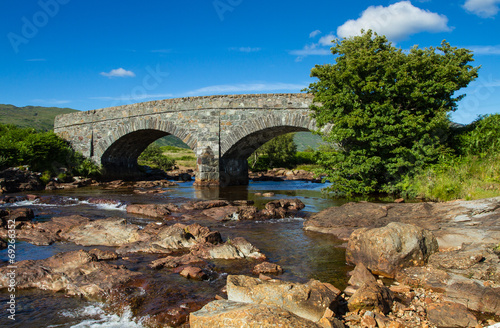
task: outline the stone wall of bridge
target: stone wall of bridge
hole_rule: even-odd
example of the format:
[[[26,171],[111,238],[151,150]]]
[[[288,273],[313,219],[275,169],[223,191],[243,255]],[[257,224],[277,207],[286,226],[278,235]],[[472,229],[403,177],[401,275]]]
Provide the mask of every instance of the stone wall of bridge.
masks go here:
[[[234,95],[178,98],[147,102],[62,115],[56,117],[54,130],[59,135],[70,142],[73,148],[103,167],[107,175],[122,178],[136,175],[138,171],[137,158],[149,144],[159,138],[170,134],[179,138],[193,150],[197,158],[196,182],[201,185],[220,184],[248,184],[248,173],[247,158],[261,145],[279,135],[290,132],[316,130],[315,120],[311,119],[309,107],[313,98],[306,94],[262,94],[260,95]]]

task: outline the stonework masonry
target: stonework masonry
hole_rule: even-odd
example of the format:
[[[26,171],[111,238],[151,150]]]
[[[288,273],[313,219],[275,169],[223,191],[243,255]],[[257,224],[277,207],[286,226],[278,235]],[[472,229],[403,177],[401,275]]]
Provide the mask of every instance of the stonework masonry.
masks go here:
[[[137,158],[150,143],[161,137],[171,134],[181,139],[194,151],[197,158],[196,184],[201,185],[235,185],[248,183],[248,171],[247,158],[258,148],[266,142],[284,133],[316,130],[316,122],[311,117],[310,106],[312,102],[312,96],[308,94],[259,94],[255,95],[232,95],[176,98],[66,114],[57,116],[55,120],[54,132],[71,143],[73,148],[104,167],[106,176],[124,178],[137,175],[138,169]]]

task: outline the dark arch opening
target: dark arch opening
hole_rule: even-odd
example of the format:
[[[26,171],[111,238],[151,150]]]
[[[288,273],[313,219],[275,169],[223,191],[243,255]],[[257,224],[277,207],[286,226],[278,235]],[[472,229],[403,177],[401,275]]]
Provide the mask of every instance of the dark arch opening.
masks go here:
[[[101,158],[101,163],[105,172],[105,176],[110,177],[133,178],[141,175],[137,161],[139,156],[147,147],[150,144],[156,140],[170,134],[164,131],[149,129],[132,132],[121,137],[108,147]]]
[[[277,127],[267,128],[250,134],[239,140],[221,157],[220,168],[220,173],[221,185],[243,185],[248,184],[248,163],[247,159],[259,148],[267,142],[278,136],[293,132],[308,131],[308,129],[294,126],[279,126]]]

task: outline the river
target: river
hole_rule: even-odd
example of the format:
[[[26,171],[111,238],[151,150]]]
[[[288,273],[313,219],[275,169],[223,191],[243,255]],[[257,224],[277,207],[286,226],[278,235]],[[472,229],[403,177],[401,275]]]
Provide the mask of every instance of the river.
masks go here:
[[[321,190],[326,185],[300,181],[258,181],[246,186],[229,187],[222,189],[194,189],[192,182],[182,182],[178,186],[166,188],[164,193],[150,194],[139,194],[129,191],[90,187],[61,191],[39,192],[38,195],[52,198],[51,205],[25,201],[12,204],[0,205],[0,209],[10,206],[29,207],[33,209],[37,220],[48,220],[52,217],[78,214],[94,219],[110,217],[124,217],[130,222],[143,225],[154,221],[144,217],[126,214],[126,204],[137,203],[159,203],[172,202],[178,204],[191,200],[253,200],[260,209],[269,200],[285,198],[299,198],[306,206],[299,216],[279,220],[230,222],[220,223],[210,221],[192,220],[213,229],[220,231],[224,239],[242,236],[256,246],[267,256],[269,261],[281,265],[285,272],[280,278],[285,280],[302,281],[313,279],[331,283],[340,289],[346,286],[347,272],[353,268],[346,266],[344,243],[329,235],[307,232],[302,229],[304,217],[328,207],[340,205],[346,201],[329,199]],[[0,327],[143,327],[140,322],[159,311],[168,311],[168,306],[192,300],[208,302],[225,284],[224,279],[227,274],[238,273],[238,263],[216,262],[218,278],[210,281],[191,281],[174,274],[161,274],[146,267],[153,256],[140,254],[132,256],[133,262],[116,261],[117,264],[125,264],[129,269],[139,271],[160,286],[158,295],[151,296],[156,305],[155,309],[141,309],[133,316],[128,310],[118,311],[103,304],[66,296],[62,293],[55,293],[37,290],[20,290],[16,292],[16,322],[7,319],[6,304],[9,296],[5,290],[0,291]],[[45,259],[59,252],[82,249],[90,249],[96,247],[84,247],[69,243],[58,243],[48,246],[36,246],[20,241],[16,245],[16,261]],[[90,197],[116,200],[118,204],[108,205],[92,204],[86,201]],[[5,265],[8,258],[7,250],[1,250],[0,255],[0,266]],[[274,197],[261,197],[256,193],[274,192]]]

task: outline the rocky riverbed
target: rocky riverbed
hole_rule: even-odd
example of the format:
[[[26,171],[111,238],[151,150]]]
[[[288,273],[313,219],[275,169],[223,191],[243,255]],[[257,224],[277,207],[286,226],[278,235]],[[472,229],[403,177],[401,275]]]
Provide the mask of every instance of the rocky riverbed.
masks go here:
[[[70,244],[80,245],[81,249],[67,251],[39,260],[18,261],[16,282],[19,290],[35,288],[103,302],[114,312],[129,311],[146,326],[203,327],[438,327],[486,327],[500,320],[500,267],[498,247],[500,240],[500,198],[442,203],[385,204],[361,202],[332,207],[308,216],[303,213],[304,204],[297,198],[272,199],[257,206],[250,200],[206,200],[158,201],[174,185],[169,181],[128,183],[116,180],[99,188],[127,190],[133,194],[142,194],[157,200],[153,203],[119,203],[127,214],[150,218],[147,224],[137,223],[120,216],[88,217],[81,215],[51,215],[21,206],[3,206],[0,210],[2,225],[0,237],[9,240],[9,223],[15,222],[16,239],[38,245]],[[228,225],[232,227],[250,222],[260,222],[285,219],[298,216],[306,216],[303,229],[337,237],[345,241],[345,261],[353,267],[347,287],[313,279],[292,279],[278,263],[268,259],[268,255],[243,236],[226,236],[213,227]],[[16,194],[3,196],[0,200],[3,204],[43,203],[49,206],[60,204],[58,197]],[[0,269],[0,289],[9,286],[8,268],[4,264]],[[115,205],[117,200],[102,198],[88,198],[84,201],[90,204]],[[295,248],[291,243],[281,247]]]

